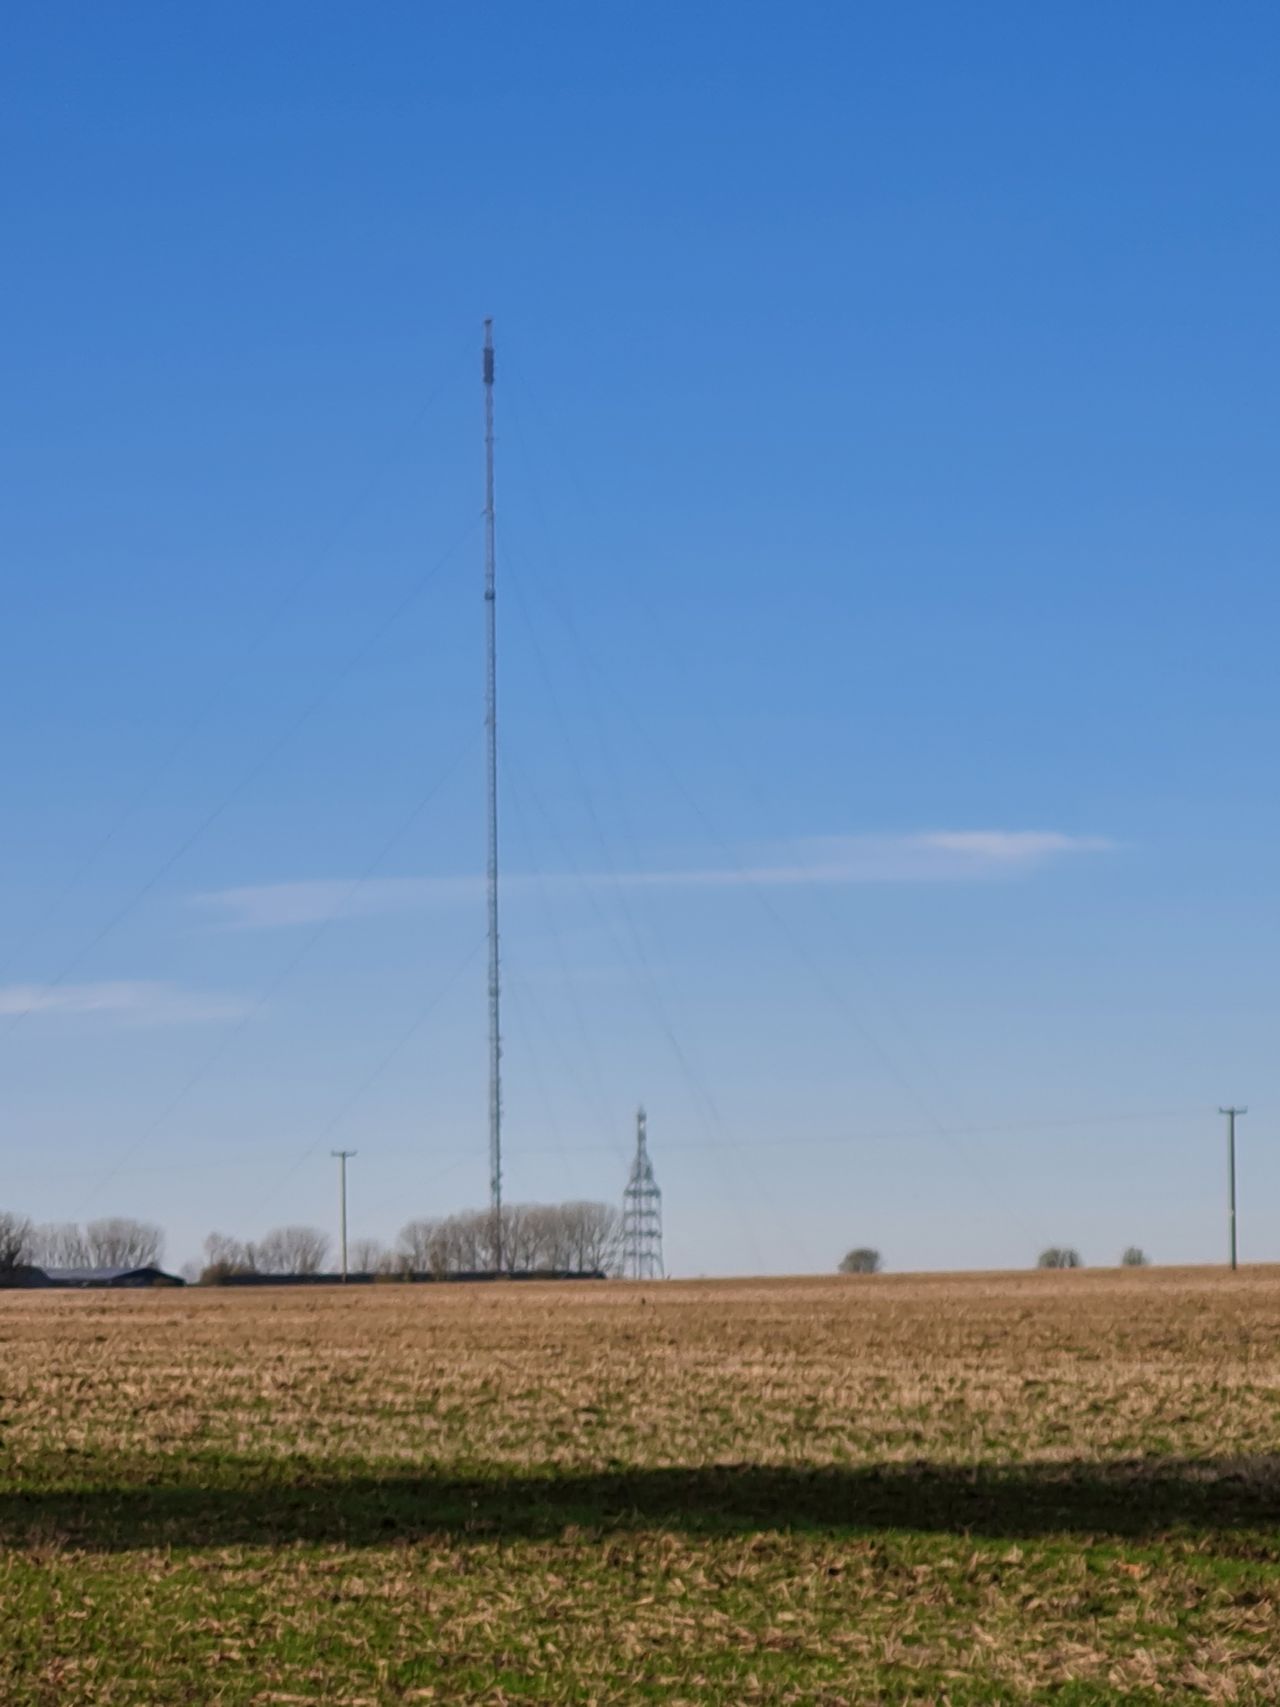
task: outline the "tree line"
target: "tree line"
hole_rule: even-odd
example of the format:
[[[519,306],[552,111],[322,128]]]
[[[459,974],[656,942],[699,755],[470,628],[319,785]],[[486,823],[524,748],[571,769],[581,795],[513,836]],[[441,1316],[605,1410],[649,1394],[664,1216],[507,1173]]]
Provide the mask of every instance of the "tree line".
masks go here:
[[[354,1238],[348,1245],[349,1271],[392,1276],[415,1272],[442,1275],[494,1272],[500,1243],[502,1272],[619,1272],[621,1257],[621,1214],[614,1206],[598,1202],[575,1201],[558,1204],[505,1205],[499,1226],[490,1210],[469,1210],[438,1218],[412,1220],[403,1227],[394,1246],[371,1238]],[[215,1231],[205,1240],[205,1260],[197,1278],[208,1284],[249,1274],[306,1276],[325,1272],[335,1261],[334,1243],[326,1232],[310,1226],[285,1226],[250,1242]]]
[[[571,1201],[558,1204],[505,1205],[501,1214],[501,1257],[505,1271],[586,1271],[617,1272],[621,1257],[621,1214],[613,1205],[588,1201]],[[410,1221],[401,1231],[396,1254],[418,1270],[445,1274],[493,1269],[498,1256],[497,1223],[490,1211],[467,1211],[442,1218]]]
[[[82,1225],[74,1223],[35,1224],[25,1215],[0,1210],[0,1271],[32,1266],[47,1269],[132,1269],[160,1265],[164,1248],[164,1232],[156,1225],[126,1217],[107,1217]]]
[[[414,1272],[444,1275],[494,1271],[500,1243],[502,1272],[621,1272],[622,1217],[615,1206],[590,1200],[503,1206],[500,1228],[491,1211],[475,1210],[409,1221],[391,1246],[375,1239],[357,1238],[348,1243],[349,1270],[392,1276]],[[127,1217],[107,1217],[87,1223],[36,1223],[21,1213],[0,1211],[0,1272],[32,1267],[48,1270],[131,1269],[161,1265],[164,1249],[164,1231],[151,1223]],[[244,1274],[307,1276],[326,1272],[338,1257],[330,1234],[309,1225],[286,1225],[249,1240],[215,1231],[205,1239],[203,1261],[183,1265],[186,1279],[210,1283]]]
[[[487,1209],[408,1221],[392,1246],[366,1237],[349,1242],[349,1270],[391,1276],[413,1272],[441,1275],[494,1272],[500,1247],[502,1272],[621,1272],[622,1216],[616,1207],[591,1200],[558,1203],[504,1205],[499,1224]],[[165,1235],[157,1225],[128,1217],[106,1217],[87,1223],[34,1223],[24,1215],[0,1210],[0,1272],[33,1266],[48,1270],[129,1269],[161,1265]],[[206,1238],[204,1260],[183,1269],[188,1279],[211,1282],[246,1274],[307,1276],[325,1272],[336,1256],[330,1234],[311,1226],[291,1225],[273,1229],[255,1241],[213,1232]],[[838,1265],[842,1274],[878,1274],[883,1264],[879,1250],[859,1246],[847,1252]],[[1084,1266],[1079,1251],[1069,1246],[1049,1246],[1038,1254],[1037,1268],[1072,1269]],[[1148,1266],[1150,1257],[1135,1244],[1121,1254],[1122,1267]]]

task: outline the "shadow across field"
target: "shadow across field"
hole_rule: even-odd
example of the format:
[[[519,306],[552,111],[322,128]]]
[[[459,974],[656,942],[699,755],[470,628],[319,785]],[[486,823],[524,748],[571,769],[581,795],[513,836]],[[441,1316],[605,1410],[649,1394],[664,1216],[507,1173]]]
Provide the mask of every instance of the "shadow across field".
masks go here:
[[[793,1529],[852,1534],[894,1530],[964,1533],[1011,1540],[1058,1533],[1136,1538],[1166,1534],[1276,1533],[1280,1526],[1280,1457],[1236,1462],[1135,1461],[971,1468],[927,1463],[815,1469],[745,1464],[697,1468],[629,1469],[586,1474],[467,1477],[436,1473],[345,1476],[294,1463],[271,1470],[260,1461],[199,1463],[134,1465],[118,1484],[29,1488],[0,1492],[0,1543],[14,1547],[54,1541],[107,1552],[157,1546],[274,1545],[303,1542],[361,1546],[432,1539],[554,1539],[570,1528],[588,1536],[665,1529],[709,1536]]]

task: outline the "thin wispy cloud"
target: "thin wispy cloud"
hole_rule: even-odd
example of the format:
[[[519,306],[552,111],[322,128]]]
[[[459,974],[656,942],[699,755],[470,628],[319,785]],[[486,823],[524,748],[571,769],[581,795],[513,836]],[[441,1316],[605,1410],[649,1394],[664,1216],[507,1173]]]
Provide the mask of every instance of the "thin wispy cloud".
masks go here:
[[[357,882],[349,878],[308,880],[231,888],[198,895],[195,903],[226,925],[248,929],[309,925],[341,918],[363,918],[473,902],[483,895],[483,880],[479,877],[442,877],[384,878]],[[503,881],[505,890],[512,893],[523,882],[518,876]]]
[[[224,996],[188,990],[168,983],[149,981],[107,981],[56,986],[22,985],[0,986],[0,1016],[40,1018],[91,1018],[139,1026],[197,1023],[238,1018],[245,1012],[242,1004]]]
[[[732,865],[542,876],[513,873],[504,879],[504,891],[510,899],[537,885],[573,890],[585,886],[663,889],[830,886],[883,883],[955,883],[1013,878],[1034,872],[1055,861],[1103,852],[1115,845],[1105,838],[1052,831],[977,830],[811,839],[790,845],[784,855]],[[479,876],[381,878],[358,883],[348,879],[307,880],[223,889],[195,897],[198,906],[224,926],[241,929],[266,929],[477,904],[484,886]]]
[[[1114,845],[1105,838],[1071,836],[1061,832],[984,830],[923,832],[905,835],[813,839],[792,845],[791,858],[777,862],[712,869],[652,873],[632,881],[674,885],[703,884],[718,886],[753,884],[781,887],[815,884],[841,885],[867,883],[953,882],[1014,876],[1032,871],[1058,858],[1108,850]]]

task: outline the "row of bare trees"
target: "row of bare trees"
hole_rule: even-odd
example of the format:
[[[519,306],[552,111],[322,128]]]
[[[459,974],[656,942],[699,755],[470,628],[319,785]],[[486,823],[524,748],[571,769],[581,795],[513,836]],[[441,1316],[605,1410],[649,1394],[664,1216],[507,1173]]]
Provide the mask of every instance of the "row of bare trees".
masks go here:
[[[613,1205],[589,1201],[573,1201],[557,1204],[505,1205],[501,1213],[501,1256],[504,1272],[617,1272],[621,1256],[621,1215]],[[437,1219],[411,1221],[400,1231],[398,1251],[390,1254],[419,1271],[443,1274],[488,1271],[495,1266],[497,1255],[497,1225],[491,1212],[476,1209]]]
[[[214,1231],[205,1239],[205,1265],[199,1277],[206,1282],[247,1274],[309,1275],[322,1272],[330,1253],[330,1240],[327,1234],[313,1227],[296,1225],[273,1229],[257,1241],[244,1241]]]
[[[614,1207],[604,1203],[574,1201],[556,1205],[505,1205],[501,1217],[501,1255],[503,1272],[617,1272],[621,1253],[621,1216]],[[356,1238],[349,1243],[348,1260],[350,1272],[392,1275],[414,1272],[443,1275],[492,1272],[498,1254],[497,1225],[491,1212],[479,1210],[408,1222],[391,1248],[374,1239]],[[205,1240],[205,1262],[199,1277],[210,1283],[247,1274],[290,1274],[304,1276],[323,1272],[334,1257],[328,1235],[312,1227],[290,1226],[273,1230],[258,1241],[244,1241],[215,1232]]]
[[[33,1224],[29,1218],[12,1212],[0,1212],[0,1271],[32,1266],[47,1269],[132,1269],[159,1265],[165,1244],[162,1230],[153,1224],[126,1217],[106,1217],[82,1226],[75,1223]]]

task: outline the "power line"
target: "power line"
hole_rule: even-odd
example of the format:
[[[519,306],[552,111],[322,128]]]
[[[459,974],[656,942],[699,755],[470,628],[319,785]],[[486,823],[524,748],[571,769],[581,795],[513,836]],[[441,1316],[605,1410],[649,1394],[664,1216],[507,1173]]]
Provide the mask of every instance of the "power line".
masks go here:
[[[1078,1130],[1090,1127],[1108,1128],[1124,1124],[1145,1124],[1173,1120],[1202,1122],[1205,1111],[1201,1108],[1137,1114],[1090,1116],[1077,1119],[991,1123],[985,1125],[945,1126],[940,1131],[933,1127],[892,1128],[863,1133],[852,1132],[825,1136],[787,1136],[783,1138],[725,1138],[671,1143],[664,1147],[667,1155],[677,1155],[711,1149],[743,1149],[850,1148],[894,1142],[925,1142],[938,1136],[986,1138],[1012,1134]],[[602,1144],[571,1146],[567,1153],[603,1153],[612,1147]]]
[[[363,1077],[322,1128],[314,1141],[302,1151],[293,1163],[263,1195],[263,1203],[273,1201],[329,1138],[390,1066],[452,991],[460,978],[477,959],[485,945],[485,938],[481,935],[470,946],[465,954],[453,967],[444,982],[432,995],[408,1027],[391,1045],[368,1073]]]
[[[547,1125],[556,1153],[563,1158],[565,1150],[560,1122],[539,1062],[539,1053],[530,1016],[535,1006],[530,999],[522,979],[513,976],[508,968],[506,988],[508,998],[506,1011],[514,1018],[518,1032],[524,1043],[529,1074],[546,1117]]]
[[[702,1076],[694,1068],[690,1056],[673,1025],[633,911],[628,902],[604,829],[578,754],[569,734],[548,667],[523,599],[518,576],[510,579],[565,749],[589,815],[632,945],[629,952],[601,903],[595,887],[588,883],[536,788],[526,781],[530,797],[569,869],[600,920],[622,965],[630,972],[636,989],[647,1004],[658,1028],[670,1048],[688,1088],[693,1109],[706,1130],[726,1132],[720,1111]],[[745,1237],[750,1241],[758,1263],[762,1262],[759,1244],[736,1194],[737,1180],[731,1180],[728,1187]]]
[[[12,945],[0,970],[0,984],[7,980],[18,958],[56,915],[120,833],[148,800],[160,779],[170,770],[220,705],[230,682],[242,674],[284,614],[315,581],[331,553],[405,451],[414,433],[446,389],[444,381],[437,385],[398,436],[394,445],[320,544],[300,574],[291,581],[254,630],[237,663],[219,676],[192,718],[148,774],[140,790],[129,799],[20,940]]]
[[[703,807],[685,784],[642,723],[629,697],[622,695],[628,715],[673,784],[692,809],[704,832],[729,860],[806,969],[823,988],[829,1001],[842,1010],[847,1020],[903,1092],[915,1103],[941,1136],[946,1129],[943,1121],[921,1090],[906,1076],[894,1055],[853,1009],[844,990],[831,978],[743,862],[711,823]],[[584,681],[596,675],[596,662],[582,641],[573,618],[543,586],[543,595],[562,622],[583,665]],[[547,528],[547,518],[541,504],[537,479],[520,426],[518,412],[515,418],[516,436],[533,484],[534,501]],[[557,717],[564,734],[564,720],[543,659],[539,658]],[[641,600],[641,606],[659,638],[664,638],[652,606]],[[533,624],[524,605],[519,576],[512,577],[527,626],[533,635]],[[599,714],[590,721],[604,750],[605,719]],[[599,836],[599,821],[588,789],[581,786]],[[963,1156],[969,1168],[982,1178],[983,1170],[971,1155]],[[890,1003],[884,1002],[904,1034],[907,1028]],[[581,782],[580,768],[566,733],[564,737]],[[537,407],[528,382],[516,369],[518,378]],[[606,751],[605,760],[616,775],[619,768]],[[997,1182],[984,1178],[986,1186],[999,1190]],[[583,489],[570,468],[581,497]],[[933,1078],[937,1079],[936,1069],[930,1068]],[[611,704],[618,696],[608,695]],[[504,556],[510,558],[509,546]]]
[[[821,964],[733,847],[716,829],[703,808],[639,718],[628,697],[622,696],[629,718],[668,777],[672,787],[684,798],[706,835],[730,863],[738,877],[833,1006],[839,1009],[903,1094],[918,1107],[939,1137],[961,1133],[963,1128],[948,1128],[930,1101],[905,1073],[894,1055],[854,1010],[845,991]],[[596,666],[570,615],[549,595],[544,595],[565,626],[582,663],[584,681],[596,676]],[[1003,1194],[1003,1186],[986,1172],[980,1161],[959,1146],[965,1165],[993,1195]],[[582,786],[613,880],[622,893],[617,871],[611,864],[590,793]],[[598,738],[603,740],[604,719],[599,714],[591,720]],[[629,909],[624,900],[623,909],[634,932]],[[513,576],[512,583],[520,594],[520,579]],[[553,705],[560,711],[552,689]],[[577,767],[576,754],[570,753]]]
[[[464,748],[392,831],[362,871],[347,886],[328,915],[319,920],[279,971],[271,978],[250,1007],[220,1039],[160,1111],[91,1190],[80,1212],[118,1176],[126,1162],[159,1132],[184,1100],[206,1077],[342,915],[358,892],[374,875],[458,770]]]
[[[552,531],[541,497],[540,485],[515,402],[521,389],[546,428],[540,439],[555,446],[582,507],[597,516],[595,503],[548,415],[516,360],[511,360],[518,387],[513,397],[513,418],[517,441],[532,483],[532,499],[549,539]],[[703,807],[675,773],[628,701],[626,708],[632,722],[691,807],[705,833],[736,864],[742,876],[749,875],[711,823]],[[941,1127],[941,1122],[933,1109],[928,1109],[918,1089],[907,1082],[889,1050],[851,1009],[842,991],[834,997],[870,1048],[879,1056],[894,1078]],[[619,590],[631,596],[663,650],[670,650],[670,634],[654,601],[642,596],[644,580],[624,577]],[[938,1069],[911,1033],[897,1004],[881,988],[872,991],[877,1008],[887,1013],[940,1090]],[[595,660],[583,643],[571,615],[543,584],[542,593],[564,626],[586,666],[595,672]],[[825,975],[775,908],[774,921],[789,937],[808,967],[821,981]],[[776,821],[754,775],[748,775],[747,780],[762,816]],[[715,702],[705,700],[701,714],[712,723],[725,745],[724,731]],[[603,749],[604,724],[599,718],[593,724]],[[821,899],[831,919],[837,917],[823,892]],[[606,761],[616,773],[618,765],[605,753]],[[780,838],[795,848],[795,839],[788,835]],[[855,960],[854,967],[865,976],[866,969]]]
[[[149,876],[106,921],[60,968],[54,977],[36,991],[26,1007],[11,1015],[0,1031],[0,1040],[8,1036],[37,1008],[121,925],[202,837],[267,769],[277,756],[355,670],[474,532],[475,520],[416,581],[371,634],[324,685],[268,749],[178,844]]]
[[[568,1004],[587,1064],[591,1082],[589,1087],[582,1084],[569,1052],[556,1042],[566,1068],[578,1083],[585,1101],[595,1101],[594,1112],[605,1132],[613,1130],[613,1118],[596,1048],[587,1025],[583,1006],[563,940],[563,933],[553,905],[549,886],[534,849],[534,843],[522,801],[520,781],[504,754],[501,766],[505,790],[504,797],[510,804],[523,846],[524,858],[533,874],[538,901],[552,941],[553,950]]]

